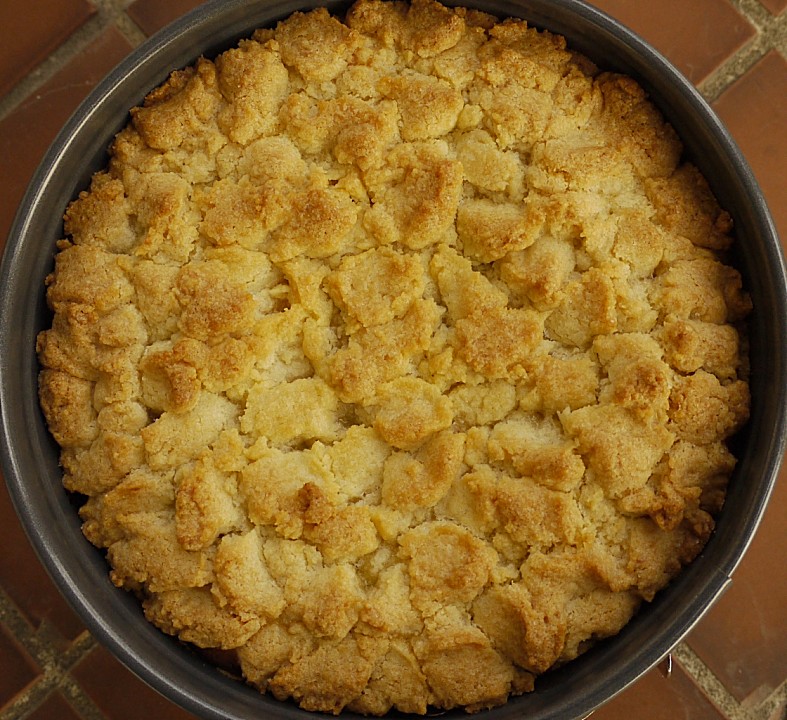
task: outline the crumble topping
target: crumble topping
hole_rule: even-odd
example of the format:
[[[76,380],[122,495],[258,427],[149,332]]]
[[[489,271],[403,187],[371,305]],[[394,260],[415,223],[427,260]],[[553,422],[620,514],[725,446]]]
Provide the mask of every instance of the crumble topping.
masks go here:
[[[425,713],[431,708],[486,709],[533,688],[536,676],[579,655],[597,639],[613,635],[702,549],[714,526],[735,461],[725,443],[748,418],[747,359],[741,324],[751,306],[737,271],[725,263],[733,226],[696,167],[683,161],[681,142],[633,79],[601,71],[548,31],[431,1],[358,0],[342,21],[321,8],[258,31],[214,60],[202,58],[150,93],[112,144],[109,164],[65,211],[65,232],[46,291],[54,322],[38,339],[41,405],[61,452],[65,488],[87,497],[80,511],[87,539],[107,552],[113,583],[138,593],[150,622],[196,646],[232,650],[246,682],[308,710]]]

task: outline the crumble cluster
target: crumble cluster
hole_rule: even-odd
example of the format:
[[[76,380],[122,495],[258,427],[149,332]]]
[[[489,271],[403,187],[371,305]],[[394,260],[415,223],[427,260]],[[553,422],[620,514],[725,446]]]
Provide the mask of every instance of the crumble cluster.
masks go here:
[[[41,405],[62,453],[65,488],[87,497],[81,512],[86,538],[107,552],[113,583],[139,594],[150,622],[192,644],[232,651],[248,683],[309,710],[424,713],[433,708],[484,709],[533,689],[535,677],[621,630],[635,611],[699,553],[712,531],[735,460],[724,443],[748,418],[746,351],[739,325],[751,307],[737,271],[723,263],[733,225],[694,166],[682,162],[680,141],[632,79],[600,71],[557,36],[466,8],[449,9],[431,0],[360,0],[341,21],[322,8],[262,30],[212,61],[204,58],[151,92],[113,143],[109,165],[70,206],[47,292],[54,323],[39,338]]]

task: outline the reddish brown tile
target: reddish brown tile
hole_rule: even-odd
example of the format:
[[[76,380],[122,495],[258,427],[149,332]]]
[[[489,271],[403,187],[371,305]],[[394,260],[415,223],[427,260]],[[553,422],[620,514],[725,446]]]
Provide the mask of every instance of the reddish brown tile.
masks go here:
[[[0,2],[0,26],[4,40],[0,45],[0,95],[5,94],[52,52],[95,12],[95,8],[86,0],[26,0],[26,2]]]
[[[787,0],[760,0],[761,4],[765,6],[773,15],[778,15],[782,13],[787,7]]]
[[[784,171],[787,164],[787,60],[776,51],[771,51],[718,99],[714,107],[730,130],[750,164],[763,190],[787,251],[787,186],[785,182]]]
[[[68,117],[99,80],[131,50],[131,46],[115,28],[109,28],[38,90],[23,102],[0,122],[0,155],[3,159],[3,174],[0,186],[3,201],[0,205],[0,244],[4,242],[18,203],[24,193],[25,188],[44,152]]]
[[[631,720],[635,718],[647,718],[647,720],[674,720],[679,717],[688,720],[725,720],[724,717],[704,695],[678,663],[673,662],[673,673],[667,678],[658,669],[650,671],[638,681],[592,715],[592,720]]]
[[[3,529],[4,552],[0,553],[0,581],[4,590],[35,629],[45,624],[51,627],[66,641],[74,640],[83,630],[84,626],[61,595],[47,574],[30,544],[14,511],[3,482],[0,491],[0,525]]]
[[[687,639],[693,650],[744,708],[751,710],[787,677],[787,627],[783,608],[787,606],[787,583],[780,554],[787,538],[787,472],[785,468],[766,517],[729,590]],[[47,83],[0,122],[0,152],[4,170],[0,182],[0,250],[17,203],[44,150],[73,109],[103,75],[131,49],[127,41],[111,27]],[[693,82],[698,83],[753,37],[755,31],[729,0],[663,0],[654,4],[629,0],[596,0],[597,5],[641,34],[671,59]],[[721,96],[715,106],[744,151],[764,189],[787,249],[787,190],[782,175],[787,163],[787,61],[774,50]],[[0,95],[5,93],[85,22],[94,10],[91,0],[0,0]],[[25,538],[4,490],[0,488],[0,517],[5,551],[0,554],[0,586],[33,627],[49,626],[48,638],[62,636],[65,643],[83,632],[83,626],[53,586]],[[106,720],[138,720],[141,716],[164,720],[195,720],[148,688],[101,647],[88,654],[71,673]],[[670,680],[654,670],[593,715],[593,720],[669,719],[724,720],[719,711],[678,664]],[[39,676],[40,670],[4,627],[0,626],[0,709]],[[199,0],[132,0],[125,11],[149,35],[199,4]],[[57,690],[27,716],[33,720],[79,720],[81,714]],[[787,0],[758,0],[774,17],[787,11]],[[771,701],[767,720],[787,720],[783,704],[776,708]]]
[[[35,664],[24,649],[17,643],[5,625],[0,624],[0,709],[13,699],[18,693],[35,680],[39,673]]]
[[[787,465],[783,465],[775,490],[760,527],[748,551],[733,577],[732,585],[689,636],[686,641],[738,701],[758,702],[764,699],[787,678],[787,623],[785,613],[787,606],[787,577],[782,550],[787,542]]]
[[[27,720],[80,720],[80,716],[59,692],[54,692],[47,697],[31,714],[27,716]]]
[[[201,4],[201,0],[172,0],[166,3],[159,2],[159,0],[136,0],[127,9],[127,13],[146,34],[150,35],[172,21]]]
[[[635,2],[631,0],[593,0],[593,4],[632,29],[653,45],[671,61],[695,84],[699,83],[755,34],[755,30],[743,16],[739,14],[728,0],[661,0],[657,2]]]
[[[195,720],[194,716],[170,702],[146,685],[128,670],[103,647],[97,647],[75,667],[72,674],[85,691],[106,716],[110,720],[139,720],[139,718],[156,718],[156,720]]]

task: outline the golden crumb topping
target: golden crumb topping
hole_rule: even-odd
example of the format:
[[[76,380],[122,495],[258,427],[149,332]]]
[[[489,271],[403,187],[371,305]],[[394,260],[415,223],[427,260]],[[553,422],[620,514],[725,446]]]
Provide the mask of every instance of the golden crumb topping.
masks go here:
[[[581,654],[594,640],[613,635],[699,552],[710,535],[735,461],[725,443],[747,420],[749,405],[743,320],[751,307],[737,271],[724,262],[733,227],[697,168],[682,162],[682,144],[634,80],[600,71],[548,31],[427,0],[359,0],[341,20],[324,9],[295,14],[212,60],[201,59],[150,93],[112,144],[109,164],[65,211],[65,233],[46,290],[54,321],[38,339],[41,405],[62,453],[65,488],[88,497],[80,512],[88,540],[107,551],[113,583],[138,593],[150,622],[196,646],[232,651],[246,682],[308,710],[373,714],[494,706],[533,688],[536,676]]]

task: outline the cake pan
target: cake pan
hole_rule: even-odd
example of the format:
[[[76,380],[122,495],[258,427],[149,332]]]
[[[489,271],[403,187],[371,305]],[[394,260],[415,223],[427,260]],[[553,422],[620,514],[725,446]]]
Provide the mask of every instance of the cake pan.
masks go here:
[[[50,321],[44,293],[44,278],[52,267],[56,240],[62,237],[62,213],[69,201],[88,185],[91,175],[106,164],[108,144],[128,120],[128,111],[175,69],[191,64],[199,56],[213,57],[259,27],[270,26],[293,12],[322,5],[340,14],[348,3],[316,0],[215,0],[195,9],[139,46],[99,84],[68,121],[41,162],[22,201],[8,239],[0,273],[0,392],[2,465],[10,495],[31,542],[52,579],[97,639],[151,687],[195,715],[218,720],[243,720],[265,717],[296,720],[316,716],[262,694],[224,673],[187,646],[159,631],[145,620],[136,597],[111,585],[104,555],[84,539],[75,509],[79,502],[62,489],[59,450],[47,430],[37,399],[36,336]],[[504,17],[523,17],[533,26],[564,35],[571,47],[589,56],[602,69],[625,73],[637,79],[682,138],[687,156],[705,174],[721,205],[733,215],[737,238],[734,261],[755,304],[749,320],[752,408],[751,421],[735,442],[739,462],[730,481],[726,505],[703,553],[613,638],[601,642],[575,661],[539,677],[534,693],[511,699],[506,705],[481,713],[485,720],[567,720],[584,718],[662,660],[696,623],[728,585],[758,526],[784,453],[787,424],[787,282],[784,259],[775,228],[752,172],[721,122],[688,81],[652,47],[616,21],[578,0],[470,0],[458,3]],[[463,710],[444,712],[443,717],[464,717]]]

